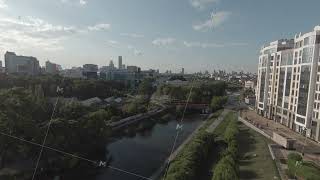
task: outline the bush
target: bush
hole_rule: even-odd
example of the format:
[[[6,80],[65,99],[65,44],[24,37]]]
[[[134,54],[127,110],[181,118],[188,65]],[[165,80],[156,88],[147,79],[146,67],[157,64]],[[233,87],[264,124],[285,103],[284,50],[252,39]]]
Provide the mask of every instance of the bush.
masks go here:
[[[235,140],[236,137],[239,132],[237,125],[237,123],[233,118],[229,123],[227,128],[224,134],[224,138],[225,140],[228,144],[232,141]]]
[[[237,180],[238,178],[237,166],[235,161],[233,157],[230,155],[226,155],[219,161],[215,168],[213,173],[214,173],[212,180]]]
[[[320,175],[320,169],[314,165],[308,162],[303,162],[303,159],[301,155],[297,153],[290,153],[288,156],[288,170],[290,175],[293,176],[295,175],[306,180],[314,180],[319,179]]]
[[[223,106],[227,101],[227,97],[225,96],[216,96],[212,97],[212,98],[210,106],[213,112],[214,111],[221,109]]]
[[[212,134],[208,133],[205,131],[200,131],[194,138],[191,142],[186,145],[185,147],[171,163],[169,168],[165,179],[168,180],[192,180],[197,179],[197,175],[201,170],[203,166],[208,159],[210,151],[213,146],[214,142],[214,137]]]
[[[222,157],[216,166],[213,171],[214,174],[212,179],[215,180],[237,180],[238,178],[238,166],[236,161],[237,159],[238,150],[237,137],[238,132],[239,132],[237,124],[236,117],[233,113],[231,113],[226,116],[225,121],[229,121],[225,131],[224,134],[224,139],[228,145],[227,149],[222,153]]]

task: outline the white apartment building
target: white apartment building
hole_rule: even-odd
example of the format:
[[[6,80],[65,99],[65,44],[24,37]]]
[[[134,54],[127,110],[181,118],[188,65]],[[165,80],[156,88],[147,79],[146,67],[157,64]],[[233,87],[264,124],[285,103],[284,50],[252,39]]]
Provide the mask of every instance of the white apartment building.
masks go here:
[[[303,34],[299,33],[293,39],[287,40],[280,40],[272,42],[268,45],[263,47],[260,52],[258,70],[258,76],[256,94],[256,109],[259,114],[284,125],[308,137],[320,142],[320,119],[319,115],[320,111],[320,61],[319,54],[320,32],[320,27],[316,26],[313,31]]]
[[[255,86],[254,82],[255,81],[245,81],[245,89],[254,89],[254,84]]]

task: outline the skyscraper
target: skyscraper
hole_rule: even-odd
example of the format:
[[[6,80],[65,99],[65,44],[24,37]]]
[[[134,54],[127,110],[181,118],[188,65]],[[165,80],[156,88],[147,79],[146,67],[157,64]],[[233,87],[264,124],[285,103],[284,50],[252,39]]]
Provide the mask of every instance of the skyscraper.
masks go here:
[[[109,65],[110,69],[114,69],[114,64],[112,60],[111,59]]]
[[[308,137],[320,142],[320,71],[319,58],[320,36],[320,26],[316,26],[313,31],[303,34],[299,33],[292,40],[281,40],[273,42],[261,49],[259,58],[258,73],[256,96],[256,108],[258,113],[266,117],[284,125]]]
[[[122,67],[122,56],[119,56],[118,59],[118,69],[122,69],[123,65]]]
[[[182,68],[181,73],[183,76],[184,74],[184,68]]]

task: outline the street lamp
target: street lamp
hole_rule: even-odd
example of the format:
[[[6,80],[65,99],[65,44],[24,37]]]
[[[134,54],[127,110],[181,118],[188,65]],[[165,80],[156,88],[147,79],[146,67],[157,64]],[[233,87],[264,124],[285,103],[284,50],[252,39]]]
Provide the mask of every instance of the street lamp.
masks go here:
[[[305,133],[305,139],[302,150],[302,156],[304,156],[304,152],[306,144],[307,136],[307,128],[305,127],[303,127],[303,129]]]

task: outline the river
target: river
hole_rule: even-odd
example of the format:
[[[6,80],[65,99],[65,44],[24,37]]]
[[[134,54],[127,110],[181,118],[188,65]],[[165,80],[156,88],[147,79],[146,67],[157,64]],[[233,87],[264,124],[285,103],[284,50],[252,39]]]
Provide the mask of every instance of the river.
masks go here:
[[[110,165],[117,168],[134,173],[138,174],[145,177],[150,177],[162,166],[165,161],[169,156],[174,140],[177,130],[176,132],[177,121],[173,120],[165,124],[158,124],[153,127],[149,132],[141,134],[138,133],[135,137],[124,137],[110,144],[109,144],[107,148],[113,159]],[[183,129],[179,136],[177,140],[177,144],[176,148],[201,124],[202,120],[199,116],[194,117],[187,117],[183,124]],[[137,177],[114,170],[110,169],[102,169],[96,179],[97,180],[138,180],[143,178]]]

